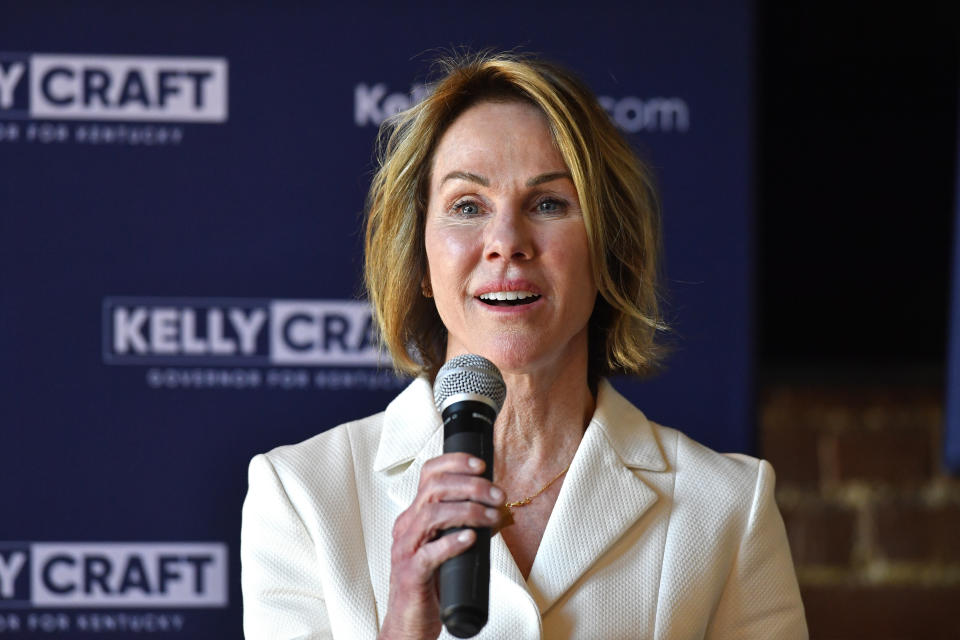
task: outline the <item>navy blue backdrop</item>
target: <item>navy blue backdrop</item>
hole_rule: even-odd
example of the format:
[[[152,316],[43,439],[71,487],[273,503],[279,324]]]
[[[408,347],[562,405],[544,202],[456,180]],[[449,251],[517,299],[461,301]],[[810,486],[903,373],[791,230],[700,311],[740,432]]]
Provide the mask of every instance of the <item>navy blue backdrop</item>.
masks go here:
[[[945,438],[945,464],[955,473],[960,473],[960,133],[958,133],[955,190],[954,239],[953,248],[953,273],[951,291],[951,310],[948,342],[947,387],[945,398],[945,415],[946,419]]]
[[[663,195],[669,306],[675,349],[664,374],[650,381],[618,380],[614,383],[651,416],[721,450],[752,451],[751,342],[751,76],[752,18],[746,1],[729,2],[579,3],[543,8],[491,3],[463,10],[442,4],[423,10],[359,5],[336,10],[289,3],[267,8],[173,4],[8,3],[0,27],[0,324],[0,350],[4,363],[0,410],[0,632],[18,636],[159,633],[185,638],[240,637],[238,536],[247,462],[257,452],[302,439],[351,418],[381,410],[401,386],[369,346],[369,311],[357,297],[360,280],[360,221],[378,122],[416,98],[436,50],[456,45],[538,51],[580,72],[658,175]]]

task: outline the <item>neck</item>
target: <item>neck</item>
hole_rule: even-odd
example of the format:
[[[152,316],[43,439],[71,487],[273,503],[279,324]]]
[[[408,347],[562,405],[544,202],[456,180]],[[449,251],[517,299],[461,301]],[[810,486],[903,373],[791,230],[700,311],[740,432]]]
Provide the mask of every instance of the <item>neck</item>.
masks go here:
[[[577,360],[531,373],[504,372],[504,378],[508,391],[506,402],[498,416],[494,431],[495,467],[495,482],[508,490],[508,495],[534,491],[561,471],[570,463],[594,411],[595,401],[587,384],[586,359],[581,362]]]

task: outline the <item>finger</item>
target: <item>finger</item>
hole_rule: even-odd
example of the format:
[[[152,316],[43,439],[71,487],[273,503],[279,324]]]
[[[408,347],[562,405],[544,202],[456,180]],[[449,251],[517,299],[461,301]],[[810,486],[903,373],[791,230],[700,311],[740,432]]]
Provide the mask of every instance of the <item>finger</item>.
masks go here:
[[[492,528],[498,526],[504,518],[500,509],[472,502],[450,502],[448,503],[435,503],[430,505],[423,510],[423,517],[420,523],[423,537],[420,541],[421,545],[426,543],[435,538],[443,531],[463,527],[477,527]]]
[[[431,459],[424,463],[421,473],[421,477],[442,473],[456,473],[472,475],[477,475],[483,472],[486,466],[484,460],[466,453],[458,452],[456,453],[448,453]]]
[[[461,526],[468,517],[471,503],[446,503],[430,502],[421,504],[416,502],[399,516],[394,523],[392,553],[396,556],[395,560],[413,556],[420,547],[434,539],[441,530]]]
[[[501,489],[483,477],[446,474],[441,483],[437,485],[437,497],[442,501],[458,501],[469,500],[493,507],[500,507],[505,504],[506,496]]]
[[[420,547],[415,557],[418,569],[429,579],[436,570],[443,562],[464,552],[476,542],[476,533],[470,529],[465,529],[439,538]]]
[[[400,557],[412,556],[423,546],[437,538],[441,531],[463,527],[480,527],[491,528],[499,526],[502,520],[502,510],[472,502],[427,503],[417,510],[399,518],[394,533],[393,551]]]
[[[503,491],[485,478],[479,476],[445,473],[423,479],[416,500],[424,502],[474,501],[488,506],[499,507],[505,503],[506,497]]]

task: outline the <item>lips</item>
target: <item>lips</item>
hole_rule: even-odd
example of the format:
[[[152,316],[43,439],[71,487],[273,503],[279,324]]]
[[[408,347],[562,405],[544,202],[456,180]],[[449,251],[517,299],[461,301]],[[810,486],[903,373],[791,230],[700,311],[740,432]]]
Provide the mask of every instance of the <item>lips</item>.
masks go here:
[[[540,295],[526,290],[521,290],[517,291],[493,291],[482,294],[478,296],[481,302],[493,306],[515,306],[529,304],[535,301],[541,297]]]
[[[492,281],[479,288],[474,297],[485,305],[498,307],[530,305],[540,299],[542,295],[537,286],[530,282],[522,280]]]

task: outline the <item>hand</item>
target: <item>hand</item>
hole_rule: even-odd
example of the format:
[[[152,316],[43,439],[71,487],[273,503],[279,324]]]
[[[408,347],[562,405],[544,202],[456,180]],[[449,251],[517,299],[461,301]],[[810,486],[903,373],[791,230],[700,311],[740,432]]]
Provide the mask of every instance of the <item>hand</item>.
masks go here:
[[[498,530],[504,523],[504,492],[479,475],[484,471],[484,461],[464,453],[448,453],[427,461],[422,468],[417,494],[409,508],[399,515],[394,525],[391,558],[390,588],[387,611],[380,635],[380,639],[435,639],[441,631],[441,625],[435,571],[444,561],[461,553],[474,544],[477,535],[469,529],[437,538],[441,530],[457,527],[490,527]]]

